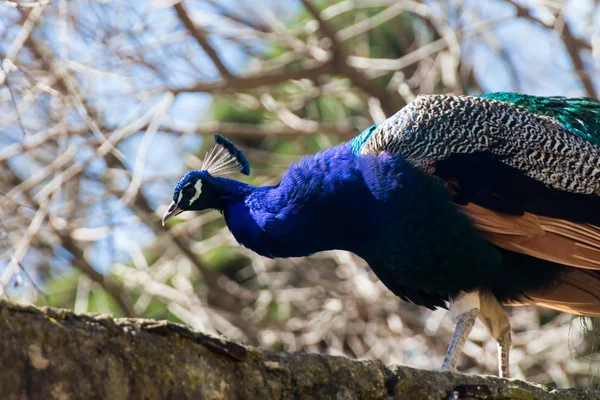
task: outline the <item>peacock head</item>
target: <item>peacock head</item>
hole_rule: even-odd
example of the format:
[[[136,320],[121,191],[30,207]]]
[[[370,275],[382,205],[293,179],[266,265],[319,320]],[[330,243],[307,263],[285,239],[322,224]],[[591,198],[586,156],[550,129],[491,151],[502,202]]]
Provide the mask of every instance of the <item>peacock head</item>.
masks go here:
[[[171,218],[185,211],[193,210],[197,211],[212,208],[219,208],[220,199],[214,184],[213,176],[221,176],[236,172],[240,172],[245,175],[249,175],[250,171],[249,164],[242,151],[236,148],[232,142],[219,135],[215,135],[215,146],[209,150],[203,162],[201,170],[193,170],[188,172],[177,184],[174,191],[173,199],[162,219],[163,226]]]

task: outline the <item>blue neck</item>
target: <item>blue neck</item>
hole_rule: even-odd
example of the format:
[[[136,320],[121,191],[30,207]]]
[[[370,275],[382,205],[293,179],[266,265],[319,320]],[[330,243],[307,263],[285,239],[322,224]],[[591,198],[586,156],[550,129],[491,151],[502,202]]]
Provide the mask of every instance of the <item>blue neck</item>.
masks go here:
[[[257,188],[248,184],[234,180],[221,177],[210,177],[210,181],[208,182],[211,186],[211,190],[214,191],[215,196],[219,205],[218,207],[212,207],[223,211],[230,205],[244,200],[246,196],[256,190]]]
[[[343,145],[305,158],[298,163],[292,165],[277,186],[263,187],[250,187],[245,184],[240,192],[246,192],[244,196],[237,196],[237,200],[225,202],[224,214],[228,227],[239,243],[262,255],[270,257],[292,257],[309,255],[320,251],[336,249],[347,250],[360,254],[369,246],[369,233],[376,229],[380,222],[368,209],[375,209],[375,197],[365,182],[357,160],[349,145]]]

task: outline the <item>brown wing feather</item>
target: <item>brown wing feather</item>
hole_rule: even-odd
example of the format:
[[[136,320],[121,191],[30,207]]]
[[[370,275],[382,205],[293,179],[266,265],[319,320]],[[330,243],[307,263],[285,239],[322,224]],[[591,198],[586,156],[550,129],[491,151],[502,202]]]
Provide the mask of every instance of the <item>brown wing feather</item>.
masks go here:
[[[553,262],[578,268],[600,270],[600,228],[587,224],[578,224],[563,220],[526,213],[522,216],[505,215],[474,204],[470,203],[464,206],[457,205],[458,209],[465,213],[471,220],[476,228],[481,231],[485,238],[497,246],[509,250]]]
[[[512,251],[568,266],[575,267],[562,278],[560,283],[551,288],[524,293],[529,297],[524,303],[532,303],[570,313],[586,315],[600,315],[600,228],[589,224],[579,224],[563,220],[526,213],[521,216],[507,215],[470,203],[464,206],[459,205],[455,206],[467,215],[477,229],[481,231],[484,237],[496,246]]]
[[[523,238],[538,236],[545,233],[537,216],[526,212],[523,216],[516,216],[499,213],[477,205],[473,203],[469,203],[466,205],[455,205],[458,209],[466,214],[471,220],[475,227],[483,232],[488,233],[502,235],[516,236]]]

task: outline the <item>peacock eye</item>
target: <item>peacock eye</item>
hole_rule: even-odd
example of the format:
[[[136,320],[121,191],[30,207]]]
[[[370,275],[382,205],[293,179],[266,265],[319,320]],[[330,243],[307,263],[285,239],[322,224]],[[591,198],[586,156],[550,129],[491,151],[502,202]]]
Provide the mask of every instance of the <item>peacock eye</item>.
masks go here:
[[[193,197],[195,193],[195,187],[190,185],[183,188],[182,192],[185,197]]]

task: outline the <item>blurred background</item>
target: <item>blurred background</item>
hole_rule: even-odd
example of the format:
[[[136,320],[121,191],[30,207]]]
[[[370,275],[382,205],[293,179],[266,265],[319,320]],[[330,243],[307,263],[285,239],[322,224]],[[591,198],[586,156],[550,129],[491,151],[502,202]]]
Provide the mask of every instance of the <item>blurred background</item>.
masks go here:
[[[187,170],[197,168],[217,132],[234,141],[246,154],[252,166],[252,177],[242,179],[253,184],[275,184],[290,163],[303,155],[338,144],[391,115],[422,93],[477,94],[490,91],[514,91],[540,95],[586,96],[598,99],[600,54],[600,7],[597,0],[478,1],[474,0],[421,1],[361,0],[324,1],[168,0],[95,0],[2,1],[0,10],[0,295],[16,301],[131,317],[164,318],[225,335],[251,345],[278,350],[316,352],[435,369],[440,366],[454,327],[444,310],[430,311],[398,300],[377,279],[361,259],[343,251],[328,252],[301,259],[264,259],[237,245],[218,212],[184,213],[163,228],[160,219],[171,199],[175,183]],[[554,386],[597,388],[600,362],[593,357],[594,342],[569,315],[531,307],[517,307],[511,310],[513,329],[512,376]],[[496,347],[478,320],[459,365],[462,372],[496,374]]]

